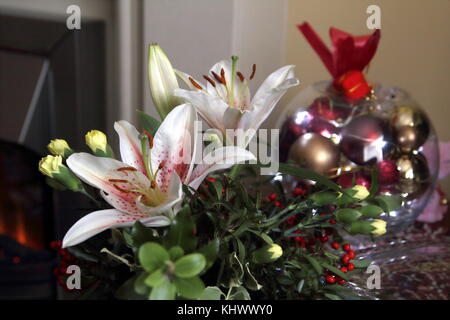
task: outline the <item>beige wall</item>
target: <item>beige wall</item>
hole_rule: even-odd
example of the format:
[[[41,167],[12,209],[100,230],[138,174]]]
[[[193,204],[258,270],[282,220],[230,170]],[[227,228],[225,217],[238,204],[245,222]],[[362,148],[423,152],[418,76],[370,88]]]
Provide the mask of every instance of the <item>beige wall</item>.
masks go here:
[[[297,65],[297,73],[302,83],[300,87],[291,90],[282,104],[287,105],[289,100],[307,85],[316,81],[331,78],[315,53],[295,26],[304,21],[309,22],[329,46],[328,27],[333,26],[355,34],[367,34],[371,32],[366,26],[366,10],[369,4],[378,4],[381,9],[381,42],[376,55],[371,64],[368,76],[370,80],[404,88],[420,103],[430,116],[441,140],[450,141],[450,0],[444,0],[327,0],[289,0],[286,57],[286,63]],[[445,191],[450,195],[450,178],[444,182]]]

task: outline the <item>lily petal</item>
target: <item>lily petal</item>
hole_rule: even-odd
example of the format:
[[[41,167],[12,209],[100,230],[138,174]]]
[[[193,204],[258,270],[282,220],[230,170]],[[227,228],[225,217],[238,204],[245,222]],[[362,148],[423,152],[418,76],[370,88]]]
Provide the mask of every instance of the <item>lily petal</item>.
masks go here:
[[[157,178],[157,183],[162,192],[166,192],[171,183],[173,172],[175,172],[179,175],[181,180],[185,179],[192,169],[192,155],[194,151],[196,138],[196,133],[194,129],[194,122],[197,118],[195,110],[190,104],[183,104],[173,109],[167,116],[161,124],[154,138],[154,144],[151,153],[151,165],[155,173],[159,166],[163,161],[164,165],[159,171]]]
[[[204,163],[199,165],[194,169],[191,180],[188,183],[191,188],[197,189],[209,173],[216,171],[226,169],[232,166],[232,165],[246,161],[257,160],[254,154],[243,148],[233,146],[228,146],[226,147],[222,147],[215,150],[209,154],[203,159]]]
[[[66,162],[69,168],[84,182],[109,194],[109,196],[114,195],[120,199],[120,201],[130,202],[134,202],[135,196],[133,193],[121,192],[118,188],[114,187],[114,183],[111,182],[111,179],[126,180],[134,185],[144,189],[150,188],[150,183],[147,178],[139,171],[134,172],[120,171],[119,168],[129,167],[129,165],[114,159],[101,157],[97,157],[87,153],[75,153],[68,158]]]
[[[238,128],[245,130],[253,129],[251,135],[247,140],[249,142],[253,136],[254,133],[268,117],[278,102],[289,88],[298,85],[299,81],[294,76],[293,70],[294,66],[290,65],[279,69],[270,75],[264,82],[258,90],[252,100],[252,110],[243,114],[239,123]]]
[[[76,245],[97,234],[112,227],[118,227],[131,226],[138,219],[132,216],[127,215],[115,209],[110,209],[106,210],[102,210],[93,212],[85,216],[76,222],[69,230],[64,237],[63,242],[63,248]]]
[[[224,115],[229,107],[223,100],[216,95],[211,95],[204,91],[192,91],[181,89],[175,89],[174,95],[179,97],[192,104],[200,115],[212,128],[216,128],[222,131],[225,129],[223,123]]]
[[[145,169],[144,160],[142,154],[141,146],[139,138],[139,133],[135,127],[125,120],[122,120],[115,123],[114,127],[119,136],[120,142],[120,148],[121,158],[123,162],[138,169],[143,173],[145,173]]]

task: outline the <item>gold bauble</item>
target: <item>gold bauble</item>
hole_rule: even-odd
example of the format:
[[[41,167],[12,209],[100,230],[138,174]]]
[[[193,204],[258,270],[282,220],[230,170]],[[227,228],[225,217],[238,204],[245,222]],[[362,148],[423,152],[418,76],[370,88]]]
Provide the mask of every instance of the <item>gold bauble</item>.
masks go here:
[[[430,174],[426,158],[421,153],[415,154],[410,153],[401,155],[396,161],[397,169],[400,175],[396,188],[410,200],[420,197],[428,188],[431,181]]]
[[[320,174],[325,174],[330,170],[338,167],[340,156],[339,148],[329,139],[315,133],[306,133],[298,138],[292,146],[291,146],[289,154],[289,159],[295,161],[298,165],[312,170]]]
[[[415,106],[397,106],[394,110],[391,119],[391,124],[394,129],[395,140],[397,144],[402,152],[410,152],[417,149],[424,144],[430,133],[430,123],[428,118],[424,112],[419,108]]]

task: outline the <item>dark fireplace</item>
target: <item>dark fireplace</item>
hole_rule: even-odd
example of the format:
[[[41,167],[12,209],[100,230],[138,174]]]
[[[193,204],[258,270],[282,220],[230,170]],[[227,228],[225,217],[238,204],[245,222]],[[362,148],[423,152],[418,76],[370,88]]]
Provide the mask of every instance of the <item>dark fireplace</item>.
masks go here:
[[[53,299],[59,297],[53,270],[57,263],[57,256],[50,247],[50,241],[61,239],[67,230],[89,206],[80,196],[69,192],[54,193],[38,170],[39,159],[47,154],[46,145],[52,138],[66,138],[74,149],[85,150],[84,133],[92,129],[105,130],[105,73],[104,26],[102,22],[85,19],[81,30],[67,30],[65,18],[50,18],[25,16],[17,13],[0,13],[0,299]]]

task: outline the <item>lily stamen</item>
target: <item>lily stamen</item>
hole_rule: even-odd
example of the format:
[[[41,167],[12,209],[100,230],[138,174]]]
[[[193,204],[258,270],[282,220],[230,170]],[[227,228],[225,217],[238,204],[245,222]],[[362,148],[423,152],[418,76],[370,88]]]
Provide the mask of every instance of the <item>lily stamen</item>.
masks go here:
[[[190,82],[194,85],[193,86],[200,90],[203,90],[203,87],[198,84],[192,77],[189,77]]]
[[[133,167],[122,167],[115,170],[119,171],[137,171],[137,169]]]
[[[129,184],[130,182],[126,180],[120,179],[108,179],[109,182],[116,183],[125,183]]]
[[[253,64],[252,68],[252,72],[249,79],[252,80],[254,78],[256,70],[256,64]]]
[[[243,74],[239,71],[236,73],[238,77],[239,77],[241,82],[244,82],[245,80],[245,78]]]
[[[206,80],[215,88],[216,86],[215,82],[209,77],[207,75],[203,75],[203,78]]]
[[[216,80],[217,81],[220,83],[225,85],[225,84],[222,79],[218,74],[213,71],[211,71],[212,74]]]

